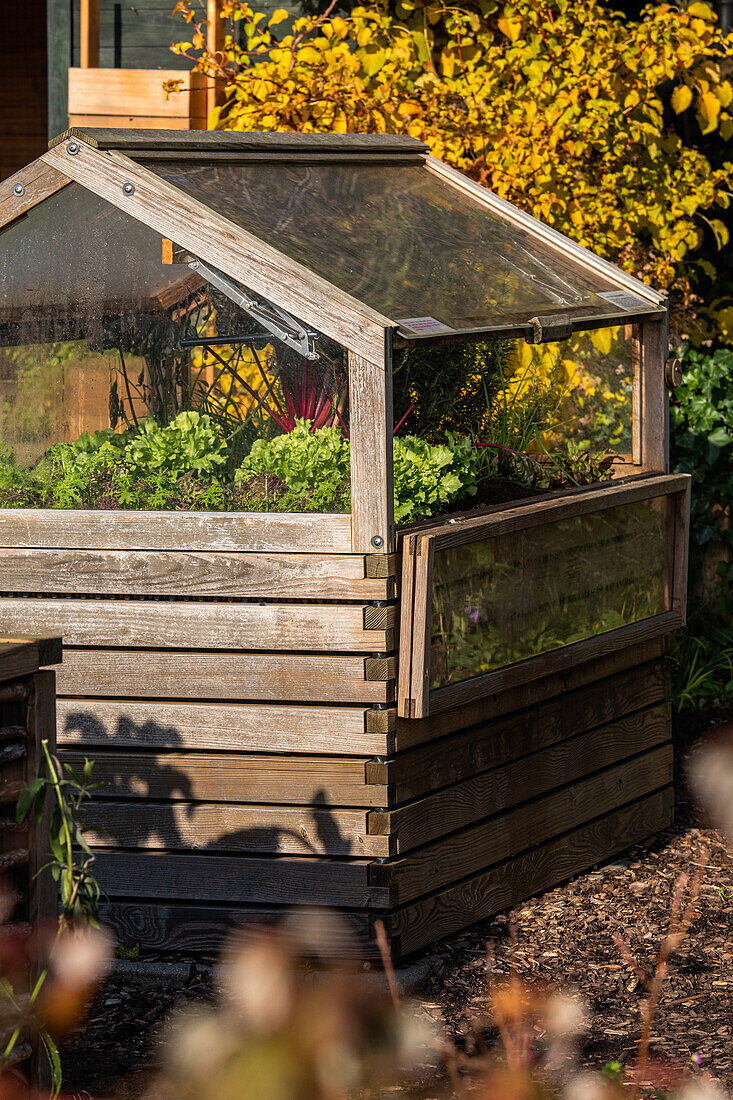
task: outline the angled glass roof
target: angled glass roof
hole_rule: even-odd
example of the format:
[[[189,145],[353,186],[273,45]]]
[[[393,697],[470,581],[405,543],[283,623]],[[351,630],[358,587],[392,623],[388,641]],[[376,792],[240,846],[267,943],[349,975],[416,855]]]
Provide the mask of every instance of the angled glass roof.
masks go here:
[[[661,296],[492,196],[483,197],[426,163],[424,145],[403,136],[332,135],[217,132],[173,133],[167,131],[93,130],[71,131],[51,144],[74,139],[132,158],[160,178],[288,258],[317,274],[334,288],[392,322],[402,340],[450,339],[452,335],[511,332],[526,335],[536,320],[575,329],[611,325],[664,310]],[[95,273],[73,263],[74,242],[84,238],[86,256],[95,254],[93,243],[119,234],[124,216],[73,184],[41,204],[33,213],[8,229],[20,279],[14,304],[12,275],[4,306],[29,309],[41,305],[46,286],[52,286],[71,307]],[[119,263],[119,295],[130,293],[129,272],[136,269],[134,298],[158,303],[160,294],[181,280],[181,270],[163,268],[155,253],[157,236],[132,216],[124,231],[124,263]],[[110,264],[104,278],[114,298],[116,273]],[[24,265],[34,268],[35,283],[28,285],[21,275]],[[45,248],[43,243],[59,238],[59,250]],[[65,270],[44,270],[55,263]]]
[[[172,162],[149,161],[147,166],[175,186],[310,269],[335,286],[394,321],[406,335],[491,330],[525,324],[535,317],[570,314],[577,328],[592,319],[620,320],[625,313],[655,311],[654,303],[619,294],[618,282],[587,267],[425,168],[424,163],[333,163],[261,162],[218,165],[185,159]]]

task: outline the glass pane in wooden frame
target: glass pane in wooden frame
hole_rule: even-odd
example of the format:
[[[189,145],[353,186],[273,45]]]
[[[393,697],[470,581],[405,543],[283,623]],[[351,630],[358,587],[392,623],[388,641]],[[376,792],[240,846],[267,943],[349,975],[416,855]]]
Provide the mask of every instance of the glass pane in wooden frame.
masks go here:
[[[685,475],[664,475],[523,505],[480,518],[437,525],[404,537],[398,711],[402,716],[421,717],[675,629],[684,622],[690,479]]]
[[[201,478],[229,483],[256,440],[288,433],[299,420],[307,420],[312,429],[334,427],[350,437],[348,350],[224,274],[223,288],[195,258],[163,241],[162,235],[74,181],[6,226],[0,238],[0,441],[22,468],[34,468],[56,445],[74,442],[85,433],[114,432],[113,439],[142,428],[149,417],[164,428],[180,413],[192,411],[209,416],[217,436],[226,443],[226,462]],[[328,511],[349,511],[349,455],[343,460],[343,491]],[[305,489],[302,499],[293,498],[292,511],[311,511],[312,503]],[[101,493],[90,506],[118,507]],[[264,491],[283,492],[282,485],[272,478]],[[272,334],[280,330],[289,336],[289,344]],[[90,449],[99,445],[98,438],[86,444]],[[264,495],[257,484],[257,505]]]
[[[609,273],[585,264],[583,259],[558,250],[542,236],[420,164],[277,162],[204,163],[183,158],[168,162],[152,160],[146,165],[163,179],[325,279],[335,287],[394,321],[406,340],[524,326],[535,318],[570,317],[579,328],[595,320],[620,323],[625,316],[658,312],[654,303],[621,291]]]

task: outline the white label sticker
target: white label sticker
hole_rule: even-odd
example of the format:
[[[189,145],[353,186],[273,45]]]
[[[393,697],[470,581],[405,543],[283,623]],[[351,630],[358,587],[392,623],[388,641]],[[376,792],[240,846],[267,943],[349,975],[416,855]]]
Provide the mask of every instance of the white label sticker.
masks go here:
[[[654,305],[626,291],[620,290],[599,293],[599,297],[620,308],[628,311],[641,309],[652,309]]]
[[[402,319],[398,319],[397,323],[401,326],[414,332],[422,335],[446,333],[455,331],[451,327],[430,316],[422,317]]]

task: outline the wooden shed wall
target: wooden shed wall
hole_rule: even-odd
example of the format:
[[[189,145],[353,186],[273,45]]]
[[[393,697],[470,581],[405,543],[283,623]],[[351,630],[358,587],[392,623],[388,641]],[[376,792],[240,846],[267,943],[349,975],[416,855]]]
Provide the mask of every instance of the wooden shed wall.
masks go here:
[[[0,72],[2,79],[0,86],[0,179],[5,179],[45,152],[47,141],[46,3],[42,0],[25,0],[19,5],[16,0],[0,0],[0,26],[4,27],[0,40]]]

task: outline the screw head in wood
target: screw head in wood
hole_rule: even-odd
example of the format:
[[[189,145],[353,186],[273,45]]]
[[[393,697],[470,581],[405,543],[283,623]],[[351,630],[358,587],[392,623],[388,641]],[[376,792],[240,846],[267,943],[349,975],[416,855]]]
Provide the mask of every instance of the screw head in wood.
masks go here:
[[[371,545],[376,549],[380,549],[384,544],[384,540],[380,535],[376,535],[371,538]]]
[[[75,155],[79,153],[80,145],[76,142],[72,141],[72,142],[67,143],[66,150],[69,155]]]
[[[23,196],[25,193],[25,186],[19,183],[14,186],[13,191],[14,195],[19,196]]]
[[[127,182],[122,186],[122,190],[125,195],[133,195],[135,192],[135,188],[133,184],[129,182]]]

